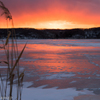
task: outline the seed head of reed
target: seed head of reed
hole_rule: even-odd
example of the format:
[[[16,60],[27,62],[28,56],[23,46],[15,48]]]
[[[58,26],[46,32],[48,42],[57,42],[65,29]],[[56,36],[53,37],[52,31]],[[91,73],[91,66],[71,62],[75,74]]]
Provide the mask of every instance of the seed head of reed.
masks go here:
[[[2,12],[1,16],[4,15],[5,15],[5,18],[11,20],[12,18],[12,16],[9,10],[8,11],[8,7],[7,9],[1,0],[0,3],[0,8],[1,8],[3,12]]]

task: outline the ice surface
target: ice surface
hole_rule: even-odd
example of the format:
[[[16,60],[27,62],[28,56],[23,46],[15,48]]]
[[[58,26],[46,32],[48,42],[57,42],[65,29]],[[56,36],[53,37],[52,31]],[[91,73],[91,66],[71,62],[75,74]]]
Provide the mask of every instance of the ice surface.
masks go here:
[[[41,77],[40,80],[45,80],[58,79],[62,79],[63,78],[75,76],[77,74],[67,74],[63,73],[61,74],[60,72],[59,74],[55,74],[48,76]]]
[[[67,43],[69,46],[87,46],[85,47],[89,46],[100,47],[100,39],[94,39],[88,40],[90,39],[83,39],[77,40],[79,39],[52,39],[54,40],[50,39],[46,39],[42,40],[44,39],[38,39],[40,40],[36,39],[32,40],[26,40],[28,39],[23,40],[19,39],[17,42],[19,44],[25,44],[26,42],[27,41],[28,41],[28,44],[46,44],[50,45],[48,44],[52,45],[50,44],[55,45],[59,45],[57,46],[64,45],[64,47]],[[3,43],[1,42],[0,42],[1,44]]]
[[[0,68],[9,68],[6,66],[0,66]]]
[[[82,87],[96,87],[97,85],[97,88],[100,87],[99,78],[100,80],[100,60],[99,62],[100,54],[100,39],[96,40],[95,39],[87,40],[83,39],[78,40],[62,39],[54,39],[56,40],[49,39],[45,40],[41,39],[36,39],[34,40],[18,40],[19,50],[22,50],[22,48],[26,42],[27,41],[28,41],[27,46],[25,49],[25,51],[21,59],[21,67],[20,71],[26,70],[25,71],[25,79],[26,79],[23,86],[22,99],[23,100],[74,100],[75,95],[76,96],[83,95],[89,95],[89,94],[94,96],[93,92],[92,91],[88,91],[87,89],[79,91],[76,91],[76,88],[56,89],[60,87],[59,85],[65,86],[64,88],[68,86],[73,87],[77,86]],[[53,85],[53,83],[51,84],[49,83],[54,82],[56,82],[51,80],[59,80],[59,84],[57,84],[57,85],[54,84],[55,87],[54,88],[50,88],[42,89],[51,85]],[[37,88],[31,87],[32,88],[27,88],[34,84],[38,87]],[[0,66],[0,70],[2,71],[1,67],[2,68],[7,68],[7,66]],[[14,98],[16,93],[14,92],[13,98]],[[14,90],[15,88],[16,84],[15,86],[14,84]],[[26,80],[30,80],[29,82]],[[61,83],[66,82],[63,84]],[[16,81],[16,80],[17,79],[13,80]],[[41,83],[41,84],[39,83],[40,81]],[[91,83],[94,82],[94,84]],[[40,85],[42,84],[43,86]]]

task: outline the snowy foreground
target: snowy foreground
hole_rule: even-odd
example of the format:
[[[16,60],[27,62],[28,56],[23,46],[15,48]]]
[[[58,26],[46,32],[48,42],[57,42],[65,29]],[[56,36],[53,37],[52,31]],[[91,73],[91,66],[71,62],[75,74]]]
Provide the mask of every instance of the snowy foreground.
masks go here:
[[[76,91],[76,89],[74,88],[60,89],[56,89],[56,87],[54,88],[46,89],[42,89],[43,86],[36,88],[25,88],[23,89],[22,100],[100,100],[100,96],[94,94],[93,91],[89,91],[86,89],[85,89],[81,91]]]
[[[44,85],[45,86],[41,86],[37,88],[26,88],[32,84],[34,83],[25,82],[23,86],[22,93],[22,100],[100,100],[100,95],[96,95],[92,92],[94,91],[90,91],[86,89],[81,90],[77,91],[76,90],[75,88],[59,89],[57,89],[57,87],[46,89],[42,89],[46,86]],[[13,97],[12,95],[13,100],[17,99],[16,98],[16,85],[14,85],[13,90]],[[9,90],[9,85],[8,88],[7,90]],[[0,83],[1,85],[1,81]],[[0,98],[1,100],[1,96]],[[6,98],[8,98],[7,96]]]

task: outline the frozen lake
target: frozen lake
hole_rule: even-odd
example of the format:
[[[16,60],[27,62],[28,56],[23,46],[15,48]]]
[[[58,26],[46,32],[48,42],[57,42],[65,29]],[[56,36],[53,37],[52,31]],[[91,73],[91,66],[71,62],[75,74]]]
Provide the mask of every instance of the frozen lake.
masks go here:
[[[78,90],[85,88],[91,89],[94,88],[100,88],[100,39],[92,39],[88,40],[82,39],[79,40],[75,39],[57,39],[44,39],[46,40],[40,39],[36,39],[34,40],[18,40],[18,45],[19,51],[23,49],[22,48],[26,42],[27,41],[28,41],[25,51],[21,58],[20,62],[21,70],[25,69],[25,73],[24,82],[29,82],[30,84],[29,88],[30,87],[36,87],[43,86],[43,88],[50,88],[55,87],[59,89],[66,88],[72,88],[74,87]],[[2,53],[1,56],[0,60],[2,60],[4,55]],[[1,53],[3,52],[1,51],[0,51]],[[27,83],[26,86],[27,88]]]

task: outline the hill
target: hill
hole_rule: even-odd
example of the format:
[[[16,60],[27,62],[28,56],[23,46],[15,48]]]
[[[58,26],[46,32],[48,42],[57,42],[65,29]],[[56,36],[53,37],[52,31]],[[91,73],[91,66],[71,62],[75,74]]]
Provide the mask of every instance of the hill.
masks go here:
[[[84,29],[68,29],[64,30],[54,29],[48,29],[40,30],[29,28],[17,28],[13,29],[15,30],[17,40],[18,39],[100,39],[100,28],[96,28]],[[0,29],[0,39],[3,39],[7,37],[7,29]],[[11,30],[10,28],[9,30]]]

